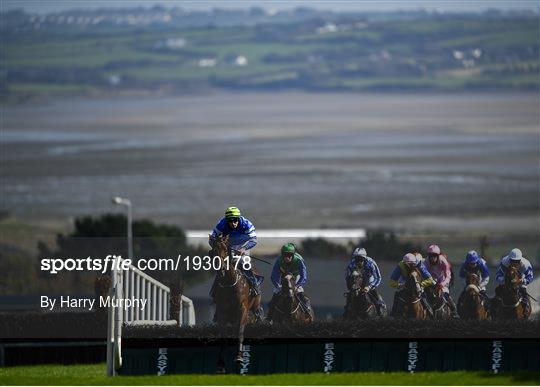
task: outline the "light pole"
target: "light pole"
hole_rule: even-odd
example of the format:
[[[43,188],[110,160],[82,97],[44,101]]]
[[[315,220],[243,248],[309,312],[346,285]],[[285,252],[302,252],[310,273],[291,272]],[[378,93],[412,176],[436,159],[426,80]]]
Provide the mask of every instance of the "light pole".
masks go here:
[[[111,376],[115,376],[122,363],[121,350],[121,333],[123,316],[118,307],[114,308],[111,304],[108,315],[108,329],[107,352],[107,375]],[[114,197],[111,201],[117,205],[122,205],[127,207],[127,232],[128,254],[128,258],[131,262],[133,258],[132,229],[132,207],[131,202],[128,198]],[[121,297],[123,285],[123,275],[118,273],[118,263],[112,266],[112,283],[110,295],[113,299]]]
[[[126,198],[117,197],[112,198],[112,202],[117,205],[123,205],[127,207],[127,231],[128,253],[128,258],[131,263],[133,257],[132,228],[132,208],[131,201]]]

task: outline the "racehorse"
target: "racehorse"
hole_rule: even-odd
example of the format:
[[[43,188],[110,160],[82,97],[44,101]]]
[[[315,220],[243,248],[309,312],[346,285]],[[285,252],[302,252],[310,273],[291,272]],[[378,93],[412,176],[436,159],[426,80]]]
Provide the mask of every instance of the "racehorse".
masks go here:
[[[314,314],[312,308],[307,312],[297,296],[297,292],[295,284],[296,280],[295,276],[291,273],[281,273],[281,289],[277,296],[274,306],[272,317],[272,320],[277,323],[310,323],[314,321]]]
[[[452,312],[444,297],[442,288],[435,286],[428,286],[425,290],[428,301],[432,308],[433,314],[434,319],[446,319],[452,317]]]
[[[459,316],[465,320],[476,320],[474,321],[486,320],[490,318],[487,307],[485,304],[480,292],[480,279],[478,275],[474,273],[468,273],[466,279],[466,286],[459,298],[457,308]]]
[[[235,267],[235,263],[232,259],[233,255],[228,243],[228,236],[219,236],[215,238],[210,237],[210,242],[212,249],[210,253],[211,257],[219,257],[221,265],[218,272],[215,286],[214,299],[216,306],[216,321],[218,325],[223,326],[229,325],[238,326],[238,333],[239,345],[236,361],[241,363],[244,337],[244,330],[247,323],[255,321],[255,313],[260,306],[261,300],[261,295],[254,296],[250,294],[250,287],[248,281],[242,273]]]
[[[407,276],[403,289],[396,292],[394,302],[392,314],[396,317],[411,318],[411,319],[422,320],[429,318],[430,314],[426,308],[422,303],[423,289],[421,283],[421,274],[417,268],[413,268]],[[401,308],[397,307],[401,304]]]
[[[376,309],[368,294],[364,289],[366,280],[359,270],[354,270],[352,273],[352,282],[350,290],[345,294],[347,298],[347,303],[344,316],[344,320],[353,320],[370,318],[377,315]]]
[[[520,291],[520,287],[522,282],[518,267],[511,265],[507,268],[505,275],[505,282],[497,287],[495,291],[495,297],[493,300],[493,315],[494,319],[509,319],[524,320],[528,319],[531,313],[530,303],[528,303],[528,307],[525,307],[523,297]]]

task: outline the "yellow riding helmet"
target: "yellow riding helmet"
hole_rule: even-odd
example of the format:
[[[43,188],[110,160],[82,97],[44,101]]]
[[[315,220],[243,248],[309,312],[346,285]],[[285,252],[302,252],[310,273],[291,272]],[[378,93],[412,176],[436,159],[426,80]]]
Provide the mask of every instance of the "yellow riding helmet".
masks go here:
[[[238,218],[242,215],[241,214],[240,210],[236,207],[228,207],[225,212],[225,218],[227,219],[231,219]]]

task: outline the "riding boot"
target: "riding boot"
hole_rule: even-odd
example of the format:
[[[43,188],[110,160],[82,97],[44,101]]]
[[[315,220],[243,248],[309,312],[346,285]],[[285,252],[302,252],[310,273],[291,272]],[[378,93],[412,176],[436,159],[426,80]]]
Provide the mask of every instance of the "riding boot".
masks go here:
[[[260,295],[260,291],[259,287],[255,284],[250,284],[250,295],[254,297],[256,297]]]
[[[256,319],[256,322],[262,322],[264,319],[264,311],[262,307],[263,306],[259,306],[259,307],[255,312],[254,314]]]
[[[215,297],[215,292],[217,284],[217,274],[214,278],[214,280],[209,293],[210,296],[214,301]]]
[[[447,303],[451,311],[453,319],[454,318],[459,318],[459,316],[457,312],[457,308],[455,303],[450,294],[446,293],[444,293],[445,300]]]
[[[528,310],[530,306],[529,303],[529,298],[526,287],[522,286],[519,288],[522,299],[522,303],[524,307]]]
[[[257,279],[252,270],[244,270],[243,272],[245,276],[248,281],[250,288],[250,294],[254,297],[256,297],[260,295],[260,291],[259,286]]]
[[[376,288],[374,288],[370,290],[368,294],[373,303],[374,303],[379,317],[385,317],[387,314],[387,308],[385,303],[381,296],[378,292]]]
[[[381,296],[379,299],[379,302],[375,305],[377,305],[377,311],[379,316],[382,317],[386,317],[388,313],[387,310],[387,306]]]

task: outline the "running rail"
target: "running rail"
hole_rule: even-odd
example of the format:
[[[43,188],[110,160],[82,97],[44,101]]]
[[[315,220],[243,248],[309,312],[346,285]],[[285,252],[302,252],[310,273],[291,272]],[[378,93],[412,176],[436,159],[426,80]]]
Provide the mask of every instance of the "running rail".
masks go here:
[[[180,309],[178,316],[170,316],[171,289],[132,265],[126,270],[118,270],[114,264],[111,273],[111,284],[109,295],[112,299],[130,298],[147,300],[144,310],[137,305],[126,308],[116,308],[111,305],[108,310],[107,329],[107,376],[115,376],[122,363],[121,348],[122,326],[126,324],[148,325],[153,324],[178,325],[195,325],[195,313],[192,300],[182,295]]]

